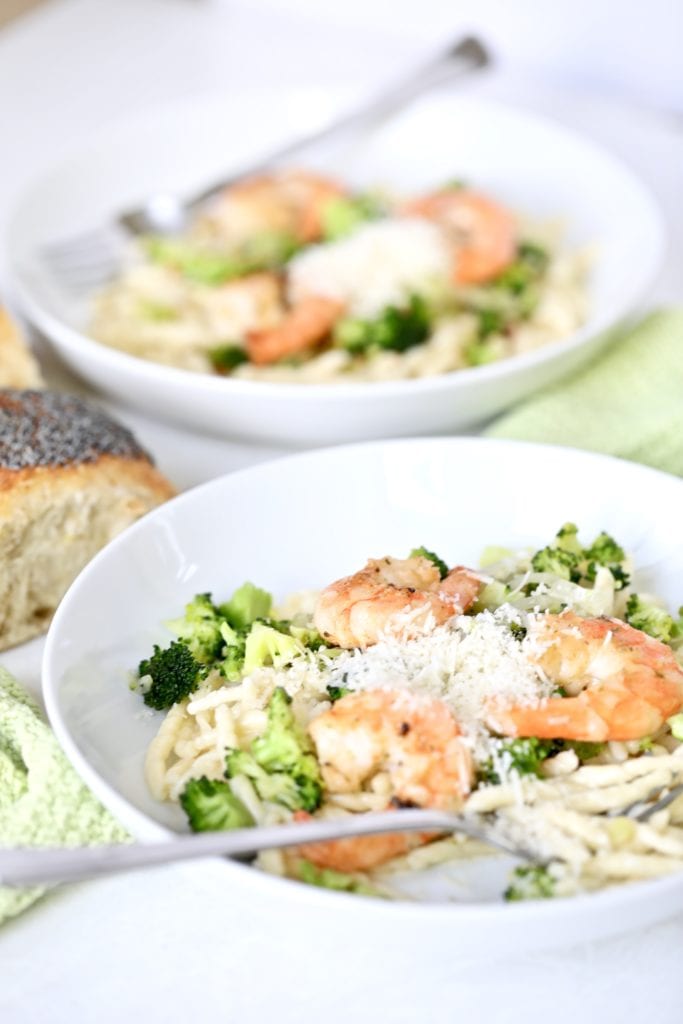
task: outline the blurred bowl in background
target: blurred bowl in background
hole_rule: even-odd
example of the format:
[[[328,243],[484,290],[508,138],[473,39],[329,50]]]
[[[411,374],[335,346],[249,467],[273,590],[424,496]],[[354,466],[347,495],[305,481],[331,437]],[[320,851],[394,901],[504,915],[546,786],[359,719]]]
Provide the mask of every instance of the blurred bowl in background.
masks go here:
[[[597,257],[588,282],[589,317],[571,337],[496,363],[414,380],[304,384],[260,382],[198,374],[149,362],[105,346],[87,336],[88,303],[62,292],[37,258],[41,245],[101,224],[153,192],[166,191],[188,194],[282,142],[311,128],[344,105],[337,94],[293,91],[255,90],[237,95],[200,97],[144,112],[105,130],[85,151],[47,172],[27,188],[16,207],[4,239],[14,288],[26,314],[73,370],[100,390],[157,417],[223,435],[303,445],[458,430],[480,422],[576,369],[608,342],[610,330],[635,310],[655,278],[662,257],[664,232],[661,216],[649,192],[625,166],[597,146],[548,119],[472,97],[436,93],[419,102],[372,136],[343,151],[322,148],[308,164],[330,169],[359,185],[387,184],[402,190],[426,189],[454,177],[463,178],[535,220],[561,219],[566,226],[564,247],[594,246]]]

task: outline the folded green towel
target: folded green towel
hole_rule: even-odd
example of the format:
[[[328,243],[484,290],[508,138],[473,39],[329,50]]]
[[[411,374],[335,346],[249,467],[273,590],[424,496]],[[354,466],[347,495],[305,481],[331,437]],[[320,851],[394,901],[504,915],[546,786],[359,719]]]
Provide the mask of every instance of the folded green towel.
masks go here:
[[[593,450],[640,462],[683,477],[683,309],[653,313],[635,327],[619,336],[615,343],[587,367],[505,414],[486,431],[486,436],[531,440]]]
[[[126,832],[108,813],[89,791],[69,764],[51,730],[41,717],[37,707],[6,670],[0,668],[0,847],[29,846],[73,846],[122,842],[129,838]],[[15,889],[0,886],[0,923],[19,913],[43,894],[44,888]]]

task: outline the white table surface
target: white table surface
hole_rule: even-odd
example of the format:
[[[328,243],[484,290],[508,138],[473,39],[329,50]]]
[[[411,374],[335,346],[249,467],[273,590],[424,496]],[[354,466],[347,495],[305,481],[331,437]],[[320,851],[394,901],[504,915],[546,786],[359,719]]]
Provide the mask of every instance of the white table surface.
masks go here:
[[[0,931],[0,1019],[3,1024],[164,1021],[199,1020],[305,1022],[320,1014],[325,1021],[409,1022],[439,1019],[513,1023],[537,1020],[603,1022],[645,1018],[668,1024],[683,1020],[679,980],[683,934],[683,914],[639,934],[626,934],[607,942],[501,961],[457,960],[447,972],[430,970],[429,956],[379,989],[367,950],[342,949],[330,962],[330,941],[300,932],[294,949],[286,920],[275,934],[261,926],[259,910],[231,921],[230,900],[219,899],[197,866],[183,866],[77,886],[46,899]],[[0,230],[21,184],[67,150],[87,142],[88,134],[105,122],[144,104],[219,88],[237,90],[255,83],[367,89],[381,82],[419,54],[405,36],[326,25],[279,12],[268,17],[247,4],[170,0],[55,0],[0,34],[0,138],[4,139],[0,174]],[[652,306],[683,301],[683,135],[675,117],[605,95],[567,88],[554,78],[535,79],[505,67],[466,87],[550,113],[603,143],[630,163],[655,192],[665,212],[671,239],[669,258],[652,296]],[[276,450],[193,435],[107,403],[155,454],[162,469],[182,488],[280,453]],[[38,695],[42,640],[3,655],[2,662]],[[47,375],[54,384],[81,387],[48,355],[44,355]]]

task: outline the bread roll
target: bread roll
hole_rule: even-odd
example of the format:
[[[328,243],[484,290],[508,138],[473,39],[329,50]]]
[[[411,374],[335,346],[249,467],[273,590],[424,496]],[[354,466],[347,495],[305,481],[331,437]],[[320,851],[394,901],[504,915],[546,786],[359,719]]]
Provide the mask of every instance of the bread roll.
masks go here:
[[[173,489],[129,431],[93,405],[75,396],[47,391],[0,389],[0,650],[16,645],[44,631],[68,586],[93,555],[126,526],[173,494]]]
[[[23,339],[17,327],[2,307],[0,307],[0,387],[33,388],[43,387],[44,383],[38,365]]]

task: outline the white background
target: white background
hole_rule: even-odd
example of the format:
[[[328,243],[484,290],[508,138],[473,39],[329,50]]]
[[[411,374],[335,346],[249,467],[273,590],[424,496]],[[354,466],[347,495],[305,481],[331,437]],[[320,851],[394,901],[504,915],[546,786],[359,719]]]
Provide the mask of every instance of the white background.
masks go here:
[[[665,211],[671,237],[669,258],[651,302],[683,302],[683,144],[682,5],[678,0],[620,3],[580,0],[481,0],[477,2],[266,0],[230,4],[225,0],[55,0],[0,33],[0,228],[25,181],[111,119],[149,103],[217,88],[239,91],[254,84],[350,87],[361,95],[465,29],[481,31],[500,55],[499,70],[467,88],[547,112],[595,137],[624,158],[651,185]],[[530,1020],[609,1022],[641,1018],[671,1024],[681,1020],[680,970],[683,916],[636,936],[632,934],[598,945],[499,962],[455,960],[448,972],[430,973],[427,959],[380,991],[374,982],[372,958],[345,948],[330,960],[318,936],[308,936],[292,949],[288,921],[274,931],[264,928],[265,907],[234,919],[230,899],[217,895],[199,867],[191,866],[99,882],[60,893],[0,932],[0,1019],[4,1023],[157,1021],[216,1020],[286,1024],[311,1020],[409,1022],[434,1019],[526,1023]],[[272,454],[265,450],[183,434],[123,412],[180,487]],[[35,692],[39,684],[39,642],[2,658]],[[391,960],[391,948],[374,954]]]

